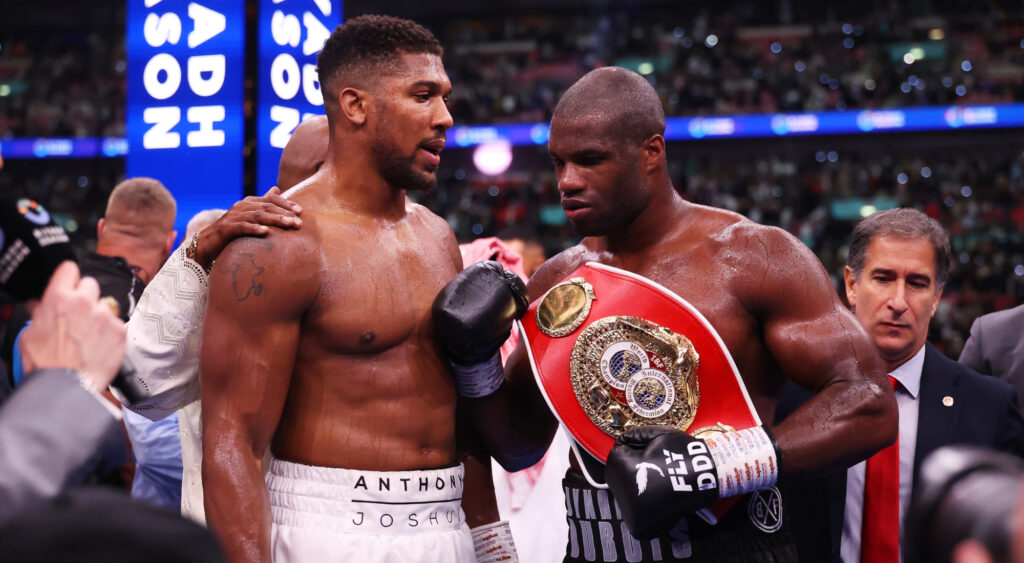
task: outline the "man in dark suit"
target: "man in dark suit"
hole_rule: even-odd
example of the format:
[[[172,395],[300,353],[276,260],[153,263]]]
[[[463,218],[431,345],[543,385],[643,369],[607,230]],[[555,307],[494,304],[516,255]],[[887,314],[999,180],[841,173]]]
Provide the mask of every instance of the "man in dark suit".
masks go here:
[[[893,562],[900,560],[903,518],[921,461],[934,450],[946,444],[977,444],[1024,456],[1024,427],[1014,390],[1004,382],[982,376],[942,355],[926,338],[928,326],[941,297],[950,262],[949,240],[939,223],[912,209],[895,209],[875,214],[858,224],[853,233],[845,275],[846,295],[859,321],[876,342],[896,390],[900,430],[897,444],[842,472],[815,479],[791,480],[782,484],[785,505],[802,561]],[[809,395],[806,391],[794,387],[785,391],[776,419],[781,420]]]
[[[959,358],[959,362],[982,374],[994,376],[1014,386],[1018,394],[1018,402],[1024,394],[1024,338],[1020,338],[1024,330],[1024,304],[1014,308],[994,312],[977,318],[972,325],[969,337]]]

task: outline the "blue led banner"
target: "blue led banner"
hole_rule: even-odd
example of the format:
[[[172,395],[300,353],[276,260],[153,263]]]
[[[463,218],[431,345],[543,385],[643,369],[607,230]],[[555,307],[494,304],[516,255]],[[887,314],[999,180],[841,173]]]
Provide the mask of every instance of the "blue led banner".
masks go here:
[[[149,176],[159,179],[170,189],[178,203],[177,229],[180,237],[190,216],[203,209],[229,206],[243,195],[243,162],[244,124],[243,101],[245,8],[244,0],[128,0],[126,41],[128,79],[126,177]]]
[[[119,137],[106,137],[102,138],[88,137],[80,138],[14,138],[0,141],[0,155],[9,159],[61,158],[125,157],[128,152],[128,144],[127,139]]]
[[[892,109],[881,109],[782,114],[760,114],[698,117],[679,117],[666,119],[666,141],[678,141],[714,139],[853,134],[891,132],[936,131],[963,129],[1024,127],[1024,104],[1003,104],[986,106],[939,106]],[[453,147],[471,147],[491,141],[507,141],[514,145],[544,145],[548,138],[548,123],[524,123],[483,126],[456,126],[448,135]]]
[[[258,84],[258,112],[256,121],[257,193],[261,195],[277,183],[278,166],[282,151],[292,132],[301,120],[324,113],[323,101],[316,69],[316,57],[331,32],[342,22],[342,0],[260,0],[258,42],[259,57]]]
[[[688,118],[667,118],[666,123],[666,140],[683,142],[687,140],[852,134],[1024,127],[1024,103],[985,106],[940,106],[915,108],[782,114],[761,114]],[[122,157],[141,147],[123,138],[107,137],[103,138],[17,138],[0,140],[0,155],[8,159]],[[547,144],[550,129],[547,123],[455,126],[449,133],[449,148],[472,147],[492,141],[507,141],[515,146]],[[268,157],[266,190],[275,184],[280,151],[268,142],[266,150],[278,151]],[[297,121],[282,124],[278,134],[286,142]],[[270,128],[266,140],[270,140],[280,123],[270,120]],[[311,114],[300,110],[300,116]]]

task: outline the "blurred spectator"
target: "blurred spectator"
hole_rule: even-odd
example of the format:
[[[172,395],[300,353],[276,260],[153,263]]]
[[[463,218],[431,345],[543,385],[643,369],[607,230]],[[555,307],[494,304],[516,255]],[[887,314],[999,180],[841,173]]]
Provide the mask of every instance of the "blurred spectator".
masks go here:
[[[0,524],[0,558],[8,562],[57,561],[64,563],[134,563],[140,561],[151,563],[226,563],[226,557],[212,532],[171,512],[140,504],[111,491],[91,489],[81,489],[64,494],[50,501],[40,503],[19,513],[16,517]]]
[[[959,360],[963,364],[983,374],[994,376],[1013,385],[1017,391],[1019,400],[1024,394],[1024,337],[1024,304],[1017,307],[984,315],[976,319],[971,327],[970,334]]]
[[[27,31],[6,37],[0,58],[0,137],[86,137],[123,136],[125,132],[125,57],[123,36],[92,31],[76,31],[42,34]]]
[[[544,247],[539,237],[533,233],[525,226],[512,226],[498,232],[497,237],[522,258],[522,267],[525,275],[527,281],[546,259]]]
[[[1024,463],[1017,457],[979,447],[965,446],[947,446],[937,450],[922,462],[920,473],[907,518],[907,533],[908,561],[935,563],[1010,563],[1013,532],[1017,526],[1015,512],[1021,500],[1021,482],[1024,475]]]
[[[112,381],[120,367],[125,345],[125,325],[112,314],[110,307],[99,301],[99,291],[95,280],[80,277],[78,267],[72,262],[65,262],[56,269],[38,305],[33,308],[33,323],[25,332],[20,344],[29,378],[0,408],[0,521],[10,517],[33,502],[52,496],[79,483],[95,465],[96,456],[112,441],[121,439],[116,425],[120,414],[98,393]],[[0,220],[0,229],[10,229],[9,215]],[[5,230],[10,236],[18,231]],[[25,239],[11,236],[15,241]]]

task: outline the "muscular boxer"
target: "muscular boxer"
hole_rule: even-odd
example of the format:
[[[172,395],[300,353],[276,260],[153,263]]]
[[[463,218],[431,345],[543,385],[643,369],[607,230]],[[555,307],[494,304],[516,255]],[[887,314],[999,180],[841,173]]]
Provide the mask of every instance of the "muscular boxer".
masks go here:
[[[229,245],[213,267],[201,358],[204,443],[203,475],[207,521],[219,535],[232,561],[341,561],[345,560],[474,561],[473,544],[459,504],[463,485],[462,468],[455,463],[455,389],[435,346],[429,306],[437,293],[462,267],[454,235],[444,221],[406,198],[406,191],[432,188],[446,132],[453,124],[445,103],[450,90],[435,37],[417,24],[389,17],[365,16],[350,20],[331,35],[317,61],[330,129],[329,157],[317,174],[285,195],[304,208],[302,229],[270,233],[265,239],[239,239]],[[269,442],[274,458],[264,487],[261,454]]]
[[[796,551],[781,525],[781,514],[759,510],[778,501],[759,493],[756,505],[741,501],[713,527],[693,517],[693,512],[726,495],[748,493],[774,484],[780,456],[785,478],[797,478],[801,472],[848,466],[895,441],[897,409],[875,346],[853,316],[842,307],[823,267],[808,249],[782,230],[758,225],[735,213],[688,203],[672,187],[666,165],[663,110],[655,90],[637,73],[618,68],[602,68],[589,73],[568,90],[554,110],[549,145],[565,215],[585,240],[545,263],[530,281],[529,294],[534,300],[589,260],[643,275],[687,300],[707,318],[731,354],[761,420],[770,420],[787,377],[818,394],[782,424],[770,430],[758,427],[728,434],[748,446],[744,451],[726,451],[678,430],[650,426],[624,433],[607,459],[606,475],[615,504],[570,469],[565,481],[571,535],[565,561],[716,560],[743,561],[794,560]],[[482,433],[509,470],[531,463],[550,438],[555,423],[539,395],[520,349],[510,359],[506,377],[494,367],[495,336],[509,329],[510,315],[494,313],[513,310],[516,292],[506,289],[501,272],[480,264],[461,273],[439,296],[434,308],[438,334],[450,357],[460,394],[470,396]],[[687,491],[673,489],[664,451],[684,452],[684,469],[712,476]],[[773,464],[757,483],[744,477],[727,490],[719,467],[768,466]]]

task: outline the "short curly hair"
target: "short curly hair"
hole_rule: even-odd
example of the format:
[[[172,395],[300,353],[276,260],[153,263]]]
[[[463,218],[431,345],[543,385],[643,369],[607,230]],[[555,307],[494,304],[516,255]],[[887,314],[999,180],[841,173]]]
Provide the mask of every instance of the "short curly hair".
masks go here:
[[[436,37],[421,25],[406,19],[380,15],[363,15],[352,19],[337,27],[327,40],[317,59],[317,70],[325,102],[332,105],[339,91],[348,86],[365,88],[367,80],[379,75],[399,56],[405,54],[426,54],[442,56],[443,50]]]

